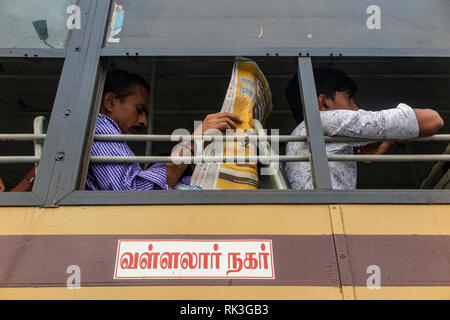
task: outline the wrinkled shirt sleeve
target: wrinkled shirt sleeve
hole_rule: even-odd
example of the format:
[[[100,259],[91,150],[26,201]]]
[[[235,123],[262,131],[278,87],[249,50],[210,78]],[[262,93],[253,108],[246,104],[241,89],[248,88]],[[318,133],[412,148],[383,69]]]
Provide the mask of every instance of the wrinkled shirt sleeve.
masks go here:
[[[413,109],[407,105],[402,103],[395,108],[375,112],[363,110],[354,111],[348,110],[337,110],[321,112],[321,119],[325,136],[339,136],[354,137],[372,139],[409,139],[419,137],[419,129],[416,117]]]
[[[94,177],[99,190],[168,190],[169,188],[166,183],[167,173],[167,168],[165,163],[157,163],[144,170],[136,163],[126,164],[128,163],[96,163],[90,165],[90,174]],[[126,143],[118,142],[94,142],[91,152],[92,156],[131,156],[127,151],[128,147]]]
[[[345,110],[324,111],[320,112],[321,119],[324,135],[329,136],[342,136],[366,139],[388,140],[401,139],[410,139],[419,136],[419,129],[414,110],[406,104],[400,104],[395,108],[374,112],[362,110],[357,111]],[[330,161],[328,163],[330,170],[330,175],[333,189],[355,189],[357,185],[357,166],[355,161]],[[292,188],[297,189],[313,189],[313,179],[309,162],[287,162],[285,165],[285,171]],[[361,142],[330,143],[326,143],[326,150],[327,154],[354,154],[354,146],[362,146],[371,143],[370,141],[359,141]],[[301,142],[288,142],[286,148],[286,155],[309,155],[309,149],[307,143]],[[306,131],[304,121],[293,131],[292,135],[305,135]]]

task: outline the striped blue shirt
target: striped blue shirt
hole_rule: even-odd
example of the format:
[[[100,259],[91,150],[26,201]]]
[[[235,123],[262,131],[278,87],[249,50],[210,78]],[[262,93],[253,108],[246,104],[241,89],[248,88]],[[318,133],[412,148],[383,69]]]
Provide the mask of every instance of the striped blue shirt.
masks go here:
[[[166,184],[167,172],[167,167],[165,163],[155,163],[145,170],[142,169],[138,163],[91,163],[88,170],[88,174],[86,184],[86,190],[170,190],[171,188]],[[110,142],[94,141],[91,152],[91,156],[135,156],[129,147],[126,142]],[[95,134],[121,134],[121,131],[115,122],[104,114],[99,114],[96,125]],[[185,177],[182,181],[184,184],[189,185],[190,177]]]

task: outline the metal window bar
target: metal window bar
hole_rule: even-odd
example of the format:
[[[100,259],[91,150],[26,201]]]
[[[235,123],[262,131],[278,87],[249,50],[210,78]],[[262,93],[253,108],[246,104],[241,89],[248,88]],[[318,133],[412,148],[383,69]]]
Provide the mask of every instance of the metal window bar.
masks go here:
[[[433,167],[426,178],[422,182],[419,188],[422,189],[429,188],[434,186],[434,188],[450,188],[450,170],[447,171],[447,173],[443,172],[444,167],[445,163],[442,161],[438,161]],[[445,149],[444,154],[450,154],[450,142]],[[444,175],[441,177],[442,173]]]
[[[271,173],[269,177],[272,183],[276,189],[281,190],[285,190],[289,189],[288,184],[280,168],[279,162],[270,162],[266,169]],[[259,144],[259,148],[260,152],[263,156],[275,156],[277,155],[273,150],[271,146],[268,142],[264,142]],[[267,138],[266,133],[262,125],[259,120],[255,119],[254,118],[253,123],[257,135],[264,137],[262,138]]]
[[[236,162],[303,162],[310,161],[310,156],[266,155],[258,156],[238,156],[234,157],[216,156],[194,156],[182,157],[160,156],[111,157],[107,157],[95,156],[90,158],[93,163],[127,163],[138,162],[142,163],[182,161],[186,163],[209,163],[226,160]],[[333,155],[327,154],[327,161],[354,161],[361,162],[365,161],[382,162],[427,161],[450,161],[450,155],[446,154],[412,155]],[[201,139],[208,142],[211,141],[262,141],[266,142],[274,140],[281,142],[287,142],[291,141],[302,142],[307,142],[307,136],[270,135],[224,136],[204,135]],[[176,142],[196,139],[197,137],[189,135],[94,135],[95,141],[171,141]],[[424,137],[412,139],[397,140],[395,141],[414,142],[433,142],[450,141],[450,134],[442,134],[428,137]],[[352,142],[363,141],[368,142],[387,141],[385,140],[375,140],[344,137],[327,137],[323,137],[326,142]]]
[[[132,134],[126,135],[116,135],[98,134],[94,136],[95,141],[102,141],[106,142],[117,141],[126,141],[140,142],[144,141],[163,142],[179,142],[185,140],[194,140],[195,136],[189,135],[158,135],[154,134],[146,135],[137,135]],[[332,136],[325,136],[324,138],[325,142],[333,142],[337,143],[344,142],[372,142],[389,141],[412,142],[450,142],[450,134],[439,134],[434,136],[409,139],[383,140],[364,139]],[[44,141],[46,137],[46,134],[0,134],[0,141],[5,142],[32,141]],[[251,139],[259,140],[261,136],[257,135],[237,136],[225,136],[203,135],[202,140],[206,142],[213,141],[248,141]],[[277,140],[280,142],[307,142],[307,136],[275,135],[268,135],[261,138],[268,141]]]
[[[450,170],[448,170],[442,177],[439,181],[434,187],[434,189],[450,189]]]
[[[311,172],[314,189],[319,190],[332,190],[331,176],[328,164],[322,125],[320,117],[320,113],[318,107],[317,96],[311,58],[309,57],[299,57],[297,73],[298,77],[300,98],[302,102],[302,110],[304,117],[305,127],[308,137],[307,145],[309,146]]]
[[[34,119],[33,124],[33,134],[0,134],[0,141],[10,142],[19,141],[34,141],[34,156],[10,156],[0,157],[0,163],[34,163],[36,167],[36,173],[39,161],[41,157],[44,141],[46,136],[44,127],[47,119],[43,116],[39,116]]]
[[[34,134],[41,135],[45,134],[44,133],[44,128],[45,122],[47,119],[43,116],[39,116],[34,119],[33,124],[33,128]],[[40,159],[42,153],[43,145],[44,142],[41,140],[35,140],[34,143],[34,156],[39,158]],[[37,173],[38,162],[35,162],[36,172]]]
[[[181,161],[187,163],[212,163],[220,161],[236,162],[240,163],[247,162],[306,162],[310,160],[309,156],[227,156],[195,156],[181,157],[159,156],[145,156],[123,157],[110,157],[92,156],[90,159],[92,163],[133,163],[135,162],[144,163],[165,162],[170,163],[176,161]],[[419,162],[426,162],[445,161],[450,162],[450,155],[439,155],[432,154],[428,155],[327,155],[327,161],[351,161],[362,162],[366,161],[379,162],[406,162],[410,161]],[[0,159],[0,164],[23,163],[35,163],[40,161],[40,157],[34,156],[2,156]]]
[[[94,136],[95,141],[102,141],[107,142],[116,141],[126,141],[141,142],[145,141],[162,142],[166,142],[168,141],[177,142],[198,139],[198,137],[191,135],[158,135],[154,134],[148,135],[136,135],[132,134],[118,135],[98,134]],[[259,135],[233,136],[211,135],[203,135],[201,139],[206,142],[215,141],[231,141],[246,142],[252,140],[252,141],[261,139],[269,142],[273,140],[277,140],[280,142],[307,142],[307,136],[275,135],[269,135],[265,136]],[[338,143],[345,142],[374,142],[389,141],[412,142],[450,142],[450,134],[441,134],[433,136],[410,139],[383,140],[381,139],[365,139],[345,137],[327,136],[324,137],[325,141]],[[21,135],[7,135],[10,136],[18,136],[17,139],[26,139],[21,137]],[[0,142],[2,140],[4,135],[0,135]],[[29,142],[33,139],[28,136]]]
[[[243,163],[248,162],[305,162],[310,161],[310,156],[186,156],[182,157],[158,156],[145,156],[123,157],[91,156],[91,163],[132,163],[137,162],[142,163],[165,162],[169,162],[180,161],[188,164],[197,163],[212,163],[222,161]],[[441,155],[432,154],[428,155],[327,155],[327,161],[350,161],[363,162],[367,161],[378,162],[405,162],[409,161],[420,162],[450,161],[450,155]]]

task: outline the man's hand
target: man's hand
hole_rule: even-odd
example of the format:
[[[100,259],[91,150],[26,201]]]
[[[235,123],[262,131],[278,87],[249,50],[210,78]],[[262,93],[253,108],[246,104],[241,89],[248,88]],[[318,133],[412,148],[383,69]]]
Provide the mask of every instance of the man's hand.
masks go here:
[[[4,192],[6,189],[6,188],[2,179],[0,177],[0,192]]]
[[[395,142],[391,141],[386,141],[382,142],[378,142],[355,148],[355,152],[356,154],[369,155],[379,155],[386,154],[393,145],[395,145]],[[371,161],[364,161],[363,163],[367,165],[371,163]]]
[[[237,123],[241,123],[243,121],[236,115],[231,113],[223,112],[212,114],[207,115],[200,126],[194,131],[193,135],[197,135],[208,134],[208,131],[217,130],[223,132],[229,129],[236,129]],[[167,174],[166,183],[172,188],[187,167],[187,164],[180,164],[166,163],[167,170]],[[172,154],[172,156],[183,156],[183,147],[175,150]],[[194,141],[192,141],[190,146],[192,151],[195,150]]]
[[[219,130],[223,132],[228,129],[236,129],[237,123],[241,123],[243,121],[236,115],[231,113],[225,112],[220,112],[218,113],[210,114],[206,116],[202,123],[200,127],[195,130],[193,134],[195,135],[204,134],[208,134],[208,130]]]
[[[33,166],[27,173],[22,180],[15,187],[10,190],[10,192],[27,192],[32,190],[33,185],[36,172],[35,171],[35,166]]]

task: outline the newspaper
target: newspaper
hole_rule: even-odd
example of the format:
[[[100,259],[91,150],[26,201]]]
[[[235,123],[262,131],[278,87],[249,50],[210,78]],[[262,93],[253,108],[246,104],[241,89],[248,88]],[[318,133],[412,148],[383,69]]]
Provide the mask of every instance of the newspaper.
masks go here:
[[[236,114],[242,119],[242,123],[238,124],[237,129],[232,132],[227,131],[227,135],[255,135],[253,119],[257,119],[264,125],[272,109],[272,100],[270,88],[266,78],[255,62],[246,58],[238,57],[234,64],[231,80],[220,112],[227,112]],[[205,189],[258,189],[259,180],[258,177],[258,167],[257,163],[233,163],[224,161],[223,163],[204,163],[196,165],[191,181],[191,185],[197,185]],[[202,155],[209,156],[253,156],[257,155],[256,142],[212,142],[205,149]]]

